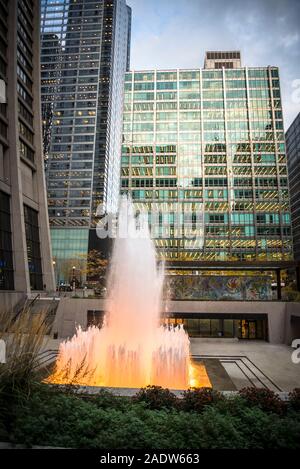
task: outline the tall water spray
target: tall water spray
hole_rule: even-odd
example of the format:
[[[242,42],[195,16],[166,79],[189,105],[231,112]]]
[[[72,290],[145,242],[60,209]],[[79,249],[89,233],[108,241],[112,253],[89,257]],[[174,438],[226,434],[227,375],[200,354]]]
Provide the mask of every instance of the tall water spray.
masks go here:
[[[160,325],[160,317],[162,306],[163,269],[157,269],[154,245],[150,237],[147,220],[143,215],[135,217],[132,203],[124,196],[120,205],[117,234],[114,244],[107,287],[106,313],[103,328],[93,326],[84,331],[79,327],[73,337],[60,345],[55,372],[48,381],[60,383],[68,381],[76,374],[78,384],[118,387],[140,387],[151,384],[177,389],[187,389],[190,385],[189,374],[191,370],[189,351],[189,338],[182,326],[170,328]]]

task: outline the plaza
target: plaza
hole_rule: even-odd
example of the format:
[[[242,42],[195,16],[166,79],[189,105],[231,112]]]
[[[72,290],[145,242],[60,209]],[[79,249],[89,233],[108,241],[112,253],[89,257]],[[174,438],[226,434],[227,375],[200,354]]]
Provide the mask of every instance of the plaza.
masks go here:
[[[237,391],[245,387],[254,386],[261,388],[266,388],[278,392],[288,392],[300,387],[300,363],[297,364],[292,362],[292,355],[295,349],[290,346],[283,344],[271,344],[259,341],[242,341],[226,339],[209,339],[191,338],[191,353],[194,361],[204,363],[209,378],[214,389],[221,391]],[[61,339],[50,339],[45,343],[44,350],[45,357],[53,356],[58,349]],[[126,390],[122,393],[121,389],[117,389],[115,393],[128,394]],[[129,393],[134,394],[134,391]]]

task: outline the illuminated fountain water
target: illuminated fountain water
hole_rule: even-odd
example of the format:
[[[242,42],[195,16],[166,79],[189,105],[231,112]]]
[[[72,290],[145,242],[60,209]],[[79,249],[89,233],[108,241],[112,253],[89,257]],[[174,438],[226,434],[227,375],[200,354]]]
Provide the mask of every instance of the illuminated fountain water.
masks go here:
[[[160,316],[162,304],[163,270],[157,268],[154,244],[151,240],[146,219],[142,215],[135,219],[132,203],[123,197],[120,206],[117,234],[114,246],[107,288],[106,313],[103,328],[93,326],[84,331],[79,327],[73,337],[60,345],[55,372],[47,381],[58,383],[68,382],[75,374],[78,384],[98,386],[138,388],[150,384],[177,389],[185,389],[195,385],[195,370],[190,361],[189,338],[182,326],[171,328],[160,325]]]

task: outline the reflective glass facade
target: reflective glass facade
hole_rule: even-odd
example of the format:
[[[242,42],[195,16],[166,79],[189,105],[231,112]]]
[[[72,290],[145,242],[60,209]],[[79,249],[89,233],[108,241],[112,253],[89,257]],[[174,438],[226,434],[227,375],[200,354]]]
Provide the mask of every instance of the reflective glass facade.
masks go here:
[[[38,212],[28,206],[24,205],[24,214],[25,228],[27,247],[27,252],[29,269],[31,290],[43,290],[43,281],[41,259],[40,242],[39,233],[38,216]]]
[[[295,260],[300,260],[300,176],[299,178],[300,172],[300,113],[299,113],[289,128],[286,133],[286,138],[287,152],[289,175],[289,184],[290,192],[291,210],[293,234],[294,252]]]
[[[177,325],[183,325],[184,328],[188,333],[190,337],[215,338],[234,338],[250,340],[266,340],[268,335],[267,332],[267,324],[266,315],[262,315],[263,318],[254,318],[249,315],[249,319],[229,319],[225,317],[221,319],[213,318],[194,318],[191,316],[187,318],[180,318],[176,313],[175,318],[165,318],[163,321],[164,324],[176,326]]]
[[[124,73],[129,65],[130,22],[131,12],[124,0],[42,0],[42,49],[41,66],[44,151],[48,192],[49,214],[53,245],[53,254],[55,259],[65,259],[69,248],[69,238],[73,238],[73,234],[64,236],[65,241],[58,246],[55,240],[61,235],[53,233],[57,229],[80,229],[85,228],[87,233],[95,225],[94,217],[98,203],[103,203],[106,211],[114,211],[117,207],[120,179],[120,153],[122,129],[122,113],[124,78]],[[80,256],[87,252],[87,244],[83,243],[79,252]]]
[[[286,160],[278,67],[246,68],[241,67],[233,69],[212,69],[137,71],[126,73],[123,128],[122,165],[121,172],[122,192],[129,192],[138,209],[158,213],[154,221],[150,219],[152,231],[160,257],[170,260],[270,260],[291,259],[292,249]],[[203,241],[182,236],[182,232],[173,221],[178,212],[190,214],[187,230],[190,235],[197,230],[193,225],[193,216],[199,212],[203,213]],[[163,236],[167,225],[170,236]]]
[[[13,263],[12,240],[10,213],[10,197],[6,194],[0,190],[0,290],[14,290]]]

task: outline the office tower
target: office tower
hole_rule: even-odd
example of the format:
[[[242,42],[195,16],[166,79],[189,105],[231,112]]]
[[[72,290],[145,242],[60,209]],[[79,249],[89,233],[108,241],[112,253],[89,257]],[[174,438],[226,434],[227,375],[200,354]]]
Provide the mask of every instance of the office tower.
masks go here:
[[[300,112],[290,126],[286,133],[287,160],[288,164],[289,184],[291,208],[293,239],[294,252],[295,260],[300,261]]]
[[[72,266],[77,268],[84,265],[88,251],[98,248],[98,239],[95,233],[96,213],[98,204],[103,204],[102,212],[112,212],[117,210],[120,182],[120,153],[122,133],[122,114],[124,83],[124,74],[129,65],[131,11],[124,0],[58,0],[54,2],[49,0],[42,0],[42,51],[41,64],[43,131],[49,211],[53,254],[56,264],[58,281],[68,280]]]
[[[127,72],[125,79],[125,99],[123,119],[123,138],[121,171],[122,191],[130,193],[139,211],[147,210],[152,231],[160,258],[174,261],[279,261],[292,259],[292,245],[286,157],[283,127],[279,72],[277,67],[242,67],[239,52],[207,52],[205,60],[206,67],[187,70],[148,70]],[[185,216],[187,221],[181,224]]]
[[[9,307],[32,291],[53,290],[55,286],[52,265],[42,149],[40,101],[40,9],[38,0],[18,0],[10,1],[0,0],[0,79],[4,81],[6,90],[6,97],[0,105],[0,287],[1,305]]]
[[[209,51],[205,53],[204,69],[220,69],[225,68],[232,69],[241,68],[241,55],[240,51]]]

